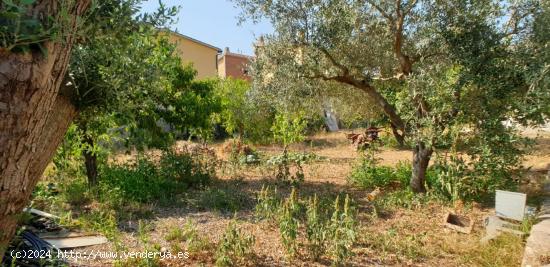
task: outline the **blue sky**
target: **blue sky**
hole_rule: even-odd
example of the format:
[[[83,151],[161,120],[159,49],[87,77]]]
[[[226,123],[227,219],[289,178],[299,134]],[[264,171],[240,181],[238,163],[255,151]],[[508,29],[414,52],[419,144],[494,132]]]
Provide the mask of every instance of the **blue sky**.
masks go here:
[[[227,0],[164,0],[163,2],[168,6],[182,6],[178,16],[178,20],[177,24],[171,26],[172,29],[191,37],[223,49],[229,46],[231,51],[250,55],[254,54],[252,44],[260,34],[272,33],[272,26],[268,23],[253,24],[248,22],[238,26],[238,16],[240,12],[239,8],[235,8],[233,3]],[[148,0],[141,9],[145,12],[153,12],[158,6],[158,0]]]

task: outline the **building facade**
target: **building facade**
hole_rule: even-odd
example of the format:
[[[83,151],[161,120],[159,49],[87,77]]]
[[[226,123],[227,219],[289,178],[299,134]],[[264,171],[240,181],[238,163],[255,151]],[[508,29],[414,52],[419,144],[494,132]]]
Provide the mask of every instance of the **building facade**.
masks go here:
[[[222,50],[214,46],[182,34],[170,31],[168,33],[168,38],[170,42],[176,45],[176,51],[181,59],[183,64],[187,64],[191,63],[197,71],[197,79],[214,78],[218,76],[218,58]]]
[[[251,76],[250,76],[248,67],[253,57],[241,54],[235,53],[230,52],[229,48],[225,48],[223,54],[219,55],[217,60],[218,70],[218,76],[221,78],[225,78],[229,77],[233,78],[246,80],[251,82]]]

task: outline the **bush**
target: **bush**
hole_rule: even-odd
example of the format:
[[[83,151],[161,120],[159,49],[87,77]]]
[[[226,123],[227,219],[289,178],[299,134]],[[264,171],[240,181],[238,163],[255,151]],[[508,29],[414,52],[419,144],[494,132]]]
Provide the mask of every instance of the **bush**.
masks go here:
[[[63,198],[65,202],[70,204],[74,206],[81,206],[87,203],[91,200],[90,194],[88,190],[88,184],[84,181],[79,179],[73,182],[63,185]]]
[[[202,187],[210,182],[214,174],[212,170],[206,165],[194,159],[188,154],[177,155],[171,152],[167,152],[162,155],[159,166],[145,157],[139,157],[135,164],[108,165],[100,171],[100,177],[101,191],[107,199],[115,196],[119,196],[124,199],[145,203],[158,200],[162,202],[168,200],[175,195],[183,192],[190,187]]]
[[[411,175],[411,165],[407,162],[399,162],[396,167],[384,166],[378,166],[376,160],[370,157],[363,157],[358,165],[355,166],[348,179],[352,184],[365,188],[371,189],[377,187],[387,187],[389,186],[399,188],[403,188],[408,186]]]
[[[323,160],[324,158],[315,154],[316,153],[304,152],[288,152],[286,160],[290,163],[301,164],[302,164],[313,162]],[[267,164],[272,165],[278,165],[282,163],[284,159],[283,155],[279,154],[280,155],[275,155],[269,158],[266,162]]]
[[[499,164],[497,160],[488,164],[486,159],[475,159],[467,162],[460,156],[452,153],[450,157],[437,157],[434,165],[429,168],[426,180],[429,189],[435,194],[443,197],[450,201],[463,200],[483,200],[493,194],[496,189],[506,189],[513,190],[516,184],[511,178],[511,170],[505,170],[504,164]],[[488,156],[490,159],[495,157]]]
[[[231,221],[226,229],[218,248],[215,256],[216,260],[216,266],[242,266],[247,263],[249,263],[249,259],[254,255],[253,246],[255,242],[255,238],[253,235],[249,235],[242,233],[241,229],[237,228],[237,225],[235,221]]]
[[[268,165],[272,165],[277,167],[277,171],[275,175],[278,181],[279,181],[293,185],[298,185],[303,181],[305,177],[303,169],[303,165],[310,162],[323,159],[322,158],[313,153],[301,153],[285,152],[285,153],[273,156],[269,158],[266,162]],[[294,173],[291,172],[291,167],[294,167],[295,169]]]
[[[256,93],[252,90],[249,82],[243,80],[227,78],[219,81],[215,89],[216,96],[220,99],[222,108],[216,119],[225,129],[229,134],[236,135],[254,142],[269,143],[270,128],[273,123],[275,112],[274,107],[266,100],[264,96]]]
[[[183,229],[178,227],[179,228],[172,228],[168,233],[165,237],[166,241],[171,242],[181,242],[185,241],[185,237]]]
[[[431,201],[440,201],[441,199],[439,195],[429,192],[426,194],[417,194],[413,192],[409,187],[404,189],[398,190],[391,192],[389,192],[380,197],[375,199],[373,203],[377,213],[380,209],[383,210],[391,210],[395,208],[415,209],[420,207]]]
[[[263,186],[257,197],[257,203],[255,207],[255,215],[257,219],[266,219],[272,221],[276,220],[277,213],[280,206],[280,201],[277,195],[277,189],[271,190],[269,186]]]
[[[479,159],[467,162],[459,155],[453,154],[449,157],[437,157],[433,165],[428,168],[426,175],[426,185],[431,195],[451,201],[462,200],[481,200],[493,193],[495,189],[510,189],[514,188],[514,183],[510,176],[510,171],[503,171],[502,164],[487,164],[486,160]],[[408,162],[400,162],[394,167],[377,165],[377,160],[368,152],[353,169],[347,179],[353,184],[363,188],[370,189],[377,187],[400,189],[407,189],[411,175],[411,164]]]
[[[304,133],[306,125],[306,121],[301,114],[292,119],[290,114],[277,114],[271,130],[273,133],[273,139],[274,141],[283,145],[283,151],[280,159],[277,163],[277,171],[276,176],[278,180],[296,185],[300,183],[304,180],[304,174],[301,163],[303,163],[299,159],[292,161],[289,160],[289,156],[288,149],[291,144],[303,141],[305,138]],[[296,173],[291,175],[290,168],[293,164],[296,168]]]
[[[195,159],[189,154],[185,153],[177,154],[171,151],[166,151],[163,155],[160,161],[160,165],[159,174],[167,180],[175,180],[180,183],[184,183],[189,187],[201,187],[207,185],[211,182],[211,178],[215,175],[215,170],[213,165],[209,165],[197,159]]]
[[[100,173],[100,184],[102,188],[101,192],[107,199],[111,196],[120,194],[123,199],[127,199],[144,203],[167,196],[166,191],[172,193],[176,187],[171,181],[167,181],[158,174],[158,170],[154,163],[145,158],[139,158],[135,164],[109,165],[103,168]]]

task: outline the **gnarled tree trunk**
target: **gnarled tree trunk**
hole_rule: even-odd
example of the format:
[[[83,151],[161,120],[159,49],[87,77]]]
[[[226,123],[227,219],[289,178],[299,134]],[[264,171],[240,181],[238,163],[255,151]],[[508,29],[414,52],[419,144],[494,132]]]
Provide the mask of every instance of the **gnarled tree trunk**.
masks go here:
[[[0,211],[0,247],[1,253],[13,236],[17,225],[17,219],[23,208],[28,204],[32,191],[49,163],[53,157],[58,146],[62,141],[66,131],[77,114],[75,107],[65,96],[58,95],[51,110],[46,118],[40,118],[45,121],[39,123],[44,125],[42,132],[32,138],[23,139],[25,143],[7,142],[7,146],[10,150],[3,151],[3,157],[14,149],[23,157],[20,160],[7,158],[7,161],[3,161],[1,172]]]
[[[47,165],[51,160],[69,125],[76,114],[74,107],[65,97],[59,95],[59,89],[65,77],[75,35],[67,34],[65,39],[58,42],[47,42],[43,44],[48,54],[44,55],[39,50],[25,53],[15,53],[0,49],[0,260],[16,229],[17,217],[28,203],[32,192]],[[61,2],[52,0],[44,0],[34,3],[31,12],[38,17],[55,17]],[[69,15],[73,23],[62,30],[67,33],[74,33],[77,29],[76,17],[82,15],[89,5],[90,0],[78,0],[69,11]]]
[[[422,193],[426,192],[425,183],[426,173],[429,162],[433,151],[431,147],[426,147],[425,142],[418,142],[415,146],[413,150],[412,174],[410,182],[410,185],[414,193]]]

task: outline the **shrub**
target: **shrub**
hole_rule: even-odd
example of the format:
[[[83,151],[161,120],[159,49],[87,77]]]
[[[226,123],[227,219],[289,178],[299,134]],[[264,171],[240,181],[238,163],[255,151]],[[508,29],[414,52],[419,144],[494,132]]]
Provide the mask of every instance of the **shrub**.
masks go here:
[[[215,88],[215,94],[221,100],[222,109],[216,118],[222,125],[229,134],[237,135],[251,141],[265,143],[269,143],[270,128],[274,120],[275,110],[269,101],[266,100],[265,96],[252,90],[249,82],[242,80],[229,78],[220,80]]]
[[[464,182],[465,180],[466,170],[467,166],[463,160],[457,157],[451,157],[449,161],[443,161],[439,158],[437,159],[435,164],[431,169],[431,175],[427,177],[427,181],[428,185],[433,192],[446,198],[449,200],[454,201],[461,199],[467,194]]]
[[[112,210],[104,209],[98,209],[100,210],[95,210],[89,213],[85,213],[80,216],[77,220],[73,220],[69,215],[67,220],[63,222],[74,227],[77,227],[98,232],[106,236],[113,245],[116,250],[120,250],[123,246],[120,236],[120,232],[118,228],[118,221],[116,217],[116,213]]]
[[[257,203],[255,207],[255,215],[257,219],[266,219],[271,221],[275,221],[280,205],[280,201],[277,197],[277,189],[270,190],[270,186],[263,186],[257,197]]]
[[[323,157],[319,156],[314,153],[306,152],[288,152],[286,160],[291,163],[298,163],[303,164],[311,162],[318,161],[323,159]],[[283,155],[277,155],[270,157],[266,162],[267,164],[272,165],[277,165],[281,164],[283,160],[284,160]]]
[[[384,166],[379,166],[376,159],[367,156],[362,158],[359,164],[354,167],[348,179],[351,183],[364,188],[387,187],[389,186],[399,188],[403,188],[408,186],[411,175],[411,165],[407,162],[399,162],[396,167]]]
[[[90,201],[90,195],[88,191],[88,184],[84,181],[79,179],[77,181],[63,185],[63,197],[66,202],[74,206],[81,206]]]
[[[102,187],[103,198],[107,199],[114,195],[120,195],[123,199],[136,201],[144,203],[164,199],[176,193],[184,191],[185,185],[174,180],[168,180],[163,176],[160,175],[157,167],[153,162],[145,158],[139,158],[134,165],[127,164],[119,165],[110,165],[105,167],[101,172],[101,178],[100,183]]]
[[[402,188],[403,188],[407,187],[410,181],[412,173],[412,166],[410,162],[408,161],[399,161],[394,168],[393,172],[395,181],[398,181]]]
[[[516,184],[511,178],[511,170],[505,170],[508,165],[500,162],[496,158],[495,162],[488,162],[489,160],[480,158],[474,159],[467,162],[462,156],[453,153],[448,157],[437,157],[434,164],[429,170],[426,181],[427,184],[434,194],[441,196],[451,201],[462,200],[482,200],[493,194],[495,189],[508,189],[513,190]],[[487,158],[495,158],[495,156],[488,155]]]
[[[283,160],[279,165],[278,163],[277,167],[276,179],[281,182],[290,184],[291,185],[296,186],[303,182],[305,178],[304,172],[302,167],[300,163],[295,163],[296,170],[294,174],[290,173],[290,168],[292,163],[286,160]]]
[[[305,139],[304,132],[308,122],[304,119],[303,114],[299,114],[292,119],[290,114],[284,113],[286,114],[278,114],[275,116],[275,120],[271,129],[273,136],[273,140],[278,143],[282,144],[286,150],[291,144],[303,141]]]
[[[407,189],[398,190],[391,192],[389,192],[383,196],[375,200],[374,205],[376,208],[384,210],[384,209],[391,210],[395,208],[399,208],[414,209],[419,207],[431,201],[435,201],[439,200],[439,195],[431,193],[425,194],[416,194],[409,188],[405,188]]]
[[[151,243],[151,238],[150,233],[153,229],[152,225],[144,222],[140,220],[138,230],[138,237],[143,246],[146,251],[151,251],[156,252],[160,251],[160,244]],[[160,266],[160,257],[155,256],[153,257],[148,257],[140,258],[136,265],[141,266]]]
[[[152,161],[144,157],[139,157],[135,164],[113,164],[105,166],[100,172],[101,178],[100,180],[102,197],[107,201],[111,199],[119,197],[120,199],[137,201],[143,203],[155,201],[165,202],[175,195],[183,192],[190,187],[201,187],[207,184],[211,181],[214,174],[212,168],[198,160],[194,160],[190,154],[182,154],[178,155],[171,152],[166,152],[162,156],[158,165]]]
[[[311,259],[317,260],[326,253],[331,257],[335,265],[344,264],[351,255],[351,249],[356,239],[357,222],[355,218],[357,213],[352,209],[350,197],[346,196],[344,203],[342,204],[338,195],[336,199],[328,198],[318,199],[317,194],[309,198],[304,205],[298,197],[297,191],[294,187],[289,196],[281,202],[276,196],[276,190],[272,190],[268,187],[262,187],[258,197],[258,203],[256,206],[256,217],[263,219],[268,219],[273,218],[277,222],[283,246],[288,257],[293,258],[297,256],[299,245],[297,242],[298,237],[304,234],[306,238],[307,242],[305,247]],[[304,223],[304,228],[300,228],[300,223]],[[305,229],[305,233],[300,232]]]
[[[351,250],[356,238],[356,228],[357,224],[349,195],[342,204],[341,196],[335,198],[329,197],[319,199],[316,195],[306,200],[301,200],[298,196],[296,189],[292,190],[287,198],[281,202],[277,195],[277,189],[264,186],[259,193],[256,208],[256,217],[263,219],[269,219],[277,223],[286,255],[290,258],[296,257],[300,246],[297,241],[301,235],[306,237],[305,248],[311,259],[316,260],[325,255],[329,255],[335,265],[345,264],[346,260],[351,256]],[[243,235],[234,222],[231,223],[215,253],[216,265],[221,266],[241,265],[252,256],[253,236]],[[191,222],[187,221],[183,228],[172,228],[165,237],[173,251],[181,251],[183,246],[182,241],[186,243],[186,251],[193,253],[211,253],[213,246],[207,239],[203,239]],[[115,239],[118,232],[116,214],[114,210],[101,209],[92,213],[81,223],[85,228],[97,230],[108,235],[110,239]],[[224,196],[231,197],[231,191],[224,191]],[[203,195],[216,195],[208,191]],[[304,228],[299,227],[303,222]],[[221,196],[215,199],[225,198]]]
[[[302,162],[298,160],[293,162],[289,160],[289,154],[288,149],[291,144],[303,141],[305,138],[304,133],[307,122],[304,119],[301,114],[292,119],[291,119],[289,114],[277,114],[275,120],[271,129],[273,133],[273,140],[283,145],[283,151],[281,155],[281,159],[277,163],[277,172],[276,176],[278,180],[285,182],[289,182],[294,185],[298,184],[304,180],[304,173],[301,164]],[[291,174],[290,169],[293,164],[297,168],[295,174]]]
[[[182,228],[176,227],[177,228],[172,228],[165,237],[166,241],[173,242],[171,241],[181,242],[185,241],[185,239],[184,232]]]
[[[277,171],[276,175],[277,180],[289,183],[292,185],[297,185],[303,181],[305,177],[303,169],[303,165],[307,163],[321,159],[322,158],[313,153],[298,153],[289,152],[277,155],[276,155],[269,158],[266,162],[268,165],[272,165],[277,167]],[[291,169],[293,167],[295,168],[295,172],[291,174]]]
[[[189,187],[199,187],[204,186],[210,183],[212,178],[215,174],[214,166],[193,158],[191,154],[185,153],[177,154],[171,151],[165,151],[160,161],[160,168],[159,174],[168,180],[174,179],[178,182],[186,184]]]
[[[253,250],[253,246],[255,242],[255,236],[244,234],[237,226],[236,221],[231,221],[226,229],[215,255],[216,261],[216,266],[235,266],[239,265],[241,266],[247,263],[247,260],[251,258],[254,254]]]
[[[389,133],[385,133],[387,134],[380,134],[380,141],[383,145],[385,147],[395,149],[400,149],[404,148],[404,147],[400,145],[398,141],[396,140],[395,136]],[[406,144],[405,142],[404,146],[406,147],[410,147],[410,142],[406,142],[409,140],[405,139]]]

